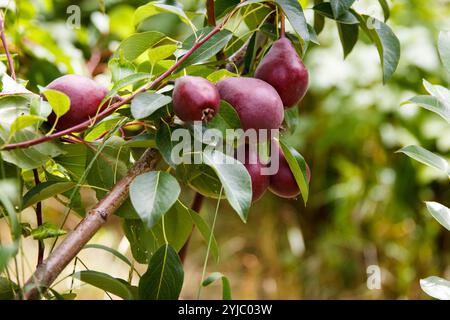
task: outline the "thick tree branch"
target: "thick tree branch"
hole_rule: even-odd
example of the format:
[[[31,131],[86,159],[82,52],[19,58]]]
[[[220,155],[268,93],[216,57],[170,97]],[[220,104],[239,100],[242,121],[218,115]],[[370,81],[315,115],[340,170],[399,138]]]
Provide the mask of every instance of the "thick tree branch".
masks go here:
[[[129,192],[129,186],[136,176],[154,169],[160,158],[158,151],[154,149],[148,149],[130,170],[127,175],[120,180],[113,188],[95,207],[91,209],[87,215],[72,232],[67,235],[61,243],[36,270],[35,272],[25,285],[24,290],[24,299],[38,299],[41,295],[53,282],[63,270],[93,236],[106,222],[108,217],[114,213],[123,203],[127,199]]]
[[[13,60],[9,51],[6,38],[5,36],[4,23],[4,18],[3,13],[0,12],[0,33],[1,41],[3,45],[7,59],[9,68],[10,69],[11,79],[12,77],[15,81],[16,79],[16,75],[15,73]]]

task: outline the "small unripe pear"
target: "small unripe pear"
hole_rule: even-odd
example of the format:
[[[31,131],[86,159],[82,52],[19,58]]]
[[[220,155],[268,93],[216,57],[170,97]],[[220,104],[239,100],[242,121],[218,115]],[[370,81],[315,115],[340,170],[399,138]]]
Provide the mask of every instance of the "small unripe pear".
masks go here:
[[[251,129],[277,129],[281,126],[284,116],[284,111],[282,102],[280,97],[274,88],[267,83],[261,80],[253,78],[235,77],[230,77],[220,80],[217,85],[221,98],[231,104],[237,112],[240,118],[241,124],[244,130]]]
[[[269,187],[270,177],[269,175],[263,175],[261,171],[265,166],[265,165],[261,163],[257,151],[245,144],[244,144],[239,147],[240,151],[237,151],[237,155],[241,154],[238,152],[245,152],[245,156],[244,160],[240,159],[247,170],[251,178],[252,188],[252,203],[260,199],[268,188]]]
[[[255,77],[264,80],[275,88],[283,101],[283,105],[287,108],[294,106],[303,98],[307,90],[309,78],[307,70],[289,39],[283,37],[273,43],[272,47],[264,57],[258,66],[255,71]]]
[[[93,80],[89,78],[80,75],[70,74],[56,79],[46,86],[49,89],[56,90],[61,92],[68,96],[70,100],[70,110],[58,120],[56,127],[57,130],[63,130],[72,127],[89,119],[95,117],[95,116],[99,110],[100,104],[107,94],[108,90]],[[48,119],[49,123],[54,124],[56,117],[53,112]]]
[[[208,121],[213,118],[215,114],[219,112],[220,104],[220,98],[219,93],[215,85],[206,79],[194,76],[184,76],[176,79],[172,97],[173,99],[173,106],[175,114],[183,121]]]
[[[278,145],[279,168],[276,174],[270,176],[270,183],[269,190],[273,193],[281,197],[286,198],[295,198],[300,194],[300,190],[294,176],[284,155],[280,147]],[[309,166],[306,164],[307,178],[310,182],[311,175]]]

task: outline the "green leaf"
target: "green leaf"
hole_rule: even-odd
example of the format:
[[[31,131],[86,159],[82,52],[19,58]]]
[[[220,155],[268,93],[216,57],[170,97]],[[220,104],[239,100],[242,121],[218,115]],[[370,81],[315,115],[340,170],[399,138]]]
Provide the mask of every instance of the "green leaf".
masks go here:
[[[60,229],[55,225],[51,223],[47,222],[32,230],[31,231],[31,236],[32,234],[34,240],[43,240],[45,239],[58,237],[62,235],[66,234],[66,231]]]
[[[190,209],[188,210],[190,217],[202,236],[202,237],[207,244],[212,235],[211,245],[210,249],[212,254],[216,261],[220,260],[219,259],[219,247],[215,237],[213,233],[211,236],[211,229],[207,223],[205,221],[200,215],[200,214]]]
[[[169,57],[173,55],[173,53],[177,50],[177,46],[175,45],[163,45],[161,46],[155,47],[148,50],[148,56],[150,64],[154,66],[156,63]]]
[[[20,116],[15,119],[10,128],[9,136],[13,136],[17,131],[20,131],[25,128],[39,124],[46,120],[46,118],[39,116],[29,114],[25,114],[25,115]],[[37,129],[37,125],[36,128],[34,129]]]
[[[225,69],[220,69],[208,75],[207,79],[212,82],[215,83],[216,83],[222,79],[228,77],[235,77],[238,75]]]
[[[149,81],[151,78],[153,76],[147,73],[136,73],[128,76],[127,76],[116,83],[115,83],[113,87],[107,95],[103,100],[103,102],[107,101],[108,100],[112,97],[116,95],[119,91],[126,87],[130,86],[137,82],[144,80]]]
[[[18,252],[18,248],[17,246],[14,242],[13,244],[7,245],[0,245],[0,273],[4,273],[3,272],[8,265],[9,262],[11,258],[13,258]]]
[[[203,153],[203,159],[204,163],[212,168],[219,178],[222,184],[228,201],[244,223],[246,222],[248,216],[248,212],[251,205],[252,196],[251,187],[251,179],[249,174],[243,164],[216,150],[205,150]]]
[[[148,172],[136,177],[130,186],[130,199],[136,211],[148,229],[152,228],[171,207],[177,200],[181,190],[177,180],[169,174],[165,172],[158,171],[156,172]]]
[[[165,162],[172,167],[174,168],[178,165],[172,160],[172,151],[175,145],[179,143],[178,141],[172,141],[172,131],[183,128],[178,125],[171,127],[167,122],[162,122],[160,127],[156,134],[156,145],[162,156]]]
[[[129,147],[125,146],[125,142],[121,137],[113,136],[106,141],[105,140],[102,151],[96,156],[101,146],[101,142],[91,143],[91,145],[96,149],[92,150],[90,148],[87,152],[87,163],[90,163],[94,160],[91,168],[87,176],[87,180],[90,185],[98,187],[96,191],[98,198],[102,198],[106,194],[106,190],[110,190],[121,178],[127,174],[130,161],[130,152]]]
[[[323,2],[318,4],[313,7],[314,11],[323,16],[328,18],[333,19],[342,24],[359,24],[359,23],[358,19],[350,12],[351,11],[345,10],[341,15],[337,16],[333,13],[330,3],[326,2]]]
[[[117,50],[116,54],[117,58],[122,56],[126,59],[132,61],[139,57],[143,53],[148,49],[152,47],[166,36],[164,34],[156,31],[146,31],[148,32],[136,33],[122,41]]]
[[[345,59],[351,51],[352,51],[358,40],[359,29],[358,25],[354,24],[347,24],[337,23],[339,34],[339,35],[343,49],[344,57]]]
[[[186,68],[188,66],[204,62],[208,60],[215,55],[224,48],[226,44],[230,41],[233,35],[231,31],[224,29],[214,35],[203,44],[190,56],[183,62],[179,68],[180,69]],[[182,46],[182,50],[185,51],[189,50],[195,43],[197,39],[194,34],[184,41]],[[207,27],[198,31],[198,35],[202,35],[203,36],[212,31],[212,27]]]
[[[62,92],[55,90],[49,89],[45,89],[42,93],[46,98],[52,108],[53,111],[58,118],[62,116],[69,111],[70,107],[70,99],[67,95]]]
[[[131,148],[154,148],[156,147],[155,136],[154,134],[144,133],[145,134],[140,134],[136,136],[135,136],[126,142],[125,145]]]
[[[220,108],[219,113],[216,114],[215,117],[206,124],[207,128],[212,129],[212,128],[220,130],[222,134],[222,137],[226,137],[226,129],[237,129],[241,127],[240,119],[235,109],[227,102],[222,100],[220,104]]]
[[[124,262],[131,267],[132,267],[132,264],[128,258],[116,250],[107,246],[99,244],[87,244],[81,249],[98,249],[103,250],[110,253],[116,257],[120,260]]]
[[[434,276],[432,276],[425,279],[420,279],[420,285],[423,291],[432,297],[441,300],[450,300],[450,281]]]
[[[450,103],[445,102],[434,96],[421,95],[412,98],[405,103],[413,103],[418,105],[424,108],[437,114],[450,123]]]
[[[164,95],[156,93],[145,92],[139,94],[132,100],[131,107],[131,113],[135,119],[142,119],[147,117],[153,114],[157,110],[168,104],[172,101],[171,97]]]
[[[298,0],[274,0],[282,10],[292,26],[296,33],[302,38],[305,43],[310,40],[308,28],[305,16],[304,15],[303,10]]]
[[[325,25],[325,20],[323,15],[318,13],[319,12],[314,11],[314,30],[315,30],[317,35],[321,33],[322,32]],[[316,6],[321,3],[323,3],[323,0],[314,0],[314,6]]]
[[[190,187],[204,196],[217,199],[219,197],[222,185],[220,180],[214,170],[208,166],[203,164],[199,165],[182,163],[176,167],[177,173],[177,177],[190,186]]]
[[[288,163],[291,170],[300,189],[302,197],[306,206],[306,202],[307,203],[309,195],[309,185],[307,175],[305,158],[304,160],[303,156],[294,149],[290,147],[284,142],[281,140],[279,140],[280,146]]]
[[[391,77],[397,68],[400,57],[400,42],[388,25],[372,17],[365,15],[359,15],[354,11],[351,12],[357,17],[360,22],[360,26],[368,36],[376,45],[381,61],[383,73],[383,83],[386,83]]]
[[[4,277],[0,277],[0,300],[13,300],[15,297],[16,293],[19,289],[18,285]]]
[[[65,192],[75,187],[76,183],[72,182],[64,182],[46,181],[48,182],[43,182],[32,188],[26,193],[23,199],[23,204],[22,209],[24,209],[46,199],[51,198],[57,195]]]
[[[434,168],[442,171],[450,176],[450,172],[449,165],[447,161],[441,157],[419,146],[411,145],[403,148],[396,152],[403,153],[412,158],[424,164]]]
[[[148,4],[141,6],[135,11],[134,18],[134,25],[137,25],[145,19],[158,14],[165,13],[171,13],[177,15],[181,21],[188,25],[195,31],[195,27],[184,11],[178,7],[161,3],[153,2],[148,3]]]
[[[387,0],[378,0],[379,3],[383,11],[384,17],[384,22],[385,22],[389,19],[390,15],[390,11],[389,4],[388,6]]]
[[[225,300],[232,300],[231,289],[230,283],[228,278],[221,273],[219,272],[215,272],[211,274],[202,282],[202,286],[206,287],[207,286],[216,281],[220,279],[222,280],[222,299]]]
[[[439,53],[442,61],[448,73],[449,72],[450,74],[450,31],[441,31],[439,35],[438,46]]]
[[[330,0],[331,7],[334,17],[339,17],[344,14],[345,14],[355,1],[356,0]]]
[[[86,270],[84,271],[76,272],[73,277],[91,285],[105,291],[113,294],[126,300],[130,300],[134,298],[130,290],[130,286],[126,285],[123,280],[116,278],[112,277],[109,275],[101,272],[90,270]]]
[[[178,299],[184,280],[184,273],[181,261],[176,251],[169,245],[164,245],[158,249],[151,259],[146,273],[141,278],[139,284],[139,295],[141,299],[150,300],[174,300]]]
[[[15,143],[35,139],[43,136],[41,133],[33,127],[28,127],[16,132],[14,136],[10,137],[10,129],[15,120],[19,117],[30,113],[29,100],[22,97],[14,96],[9,97],[4,97],[0,99],[0,149],[2,144],[9,140],[9,143]],[[1,151],[1,156],[4,161],[11,163],[23,169],[33,169],[43,165],[52,158],[61,155],[62,151],[54,142],[46,142],[28,148],[5,151]]]
[[[55,158],[54,160],[65,168],[74,178],[77,182],[83,175],[85,171],[86,166],[87,150],[87,146],[80,144],[65,144],[60,147],[65,153]]]
[[[108,69],[110,70],[112,76],[112,80],[114,84],[115,83],[135,73],[136,73],[136,69],[133,63],[124,59],[116,58],[114,58],[109,61],[108,65]]]
[[[230,11],[237,5],[240,3],[240,0],[215,0],[215,5],[214,7],[215,11],[215,15],[218,19],[219,18],[223,16]]]
[[[145,227],[141,220],[135,219],[124,219],[123,224],[123,228],[125,235],[130,243],[131,252],[135,260],[139,263],[148,263],[150,258],[154,253],[157,249],[158,242],[154,234]]]
[[[433,217],[443,226],[448,230],[450,231],[450,209],[443,205],[437,202],[425,202],[428,210]]]

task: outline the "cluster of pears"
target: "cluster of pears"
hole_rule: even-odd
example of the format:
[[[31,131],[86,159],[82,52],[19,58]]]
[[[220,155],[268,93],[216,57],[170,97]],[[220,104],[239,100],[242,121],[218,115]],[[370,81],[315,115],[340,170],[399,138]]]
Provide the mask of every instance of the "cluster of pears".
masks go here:
[[[236,111],[240,118],[241,124],[244,130],[251,129],[278,129],[282,124],[284,117],[284,109],[295,106],[305,95],[308,85],[308,72],[290,41],[283,37],[273,43],[272,47],[264,57],[255,71],[255,77],[230,77],[222,79],[215,85],[206,79],[194,76],[184,76],[176,79],[173,94],[173,106],[175,114],[183,121],[210,121],[219,111],[221,99],[229,103]],[[108,93],[107,89],[91,79],[80,75],[65,75],[51,82],[46,88],[62,92],[70,98],[70,110],[59,119],[56,126],[56,130],[66,130],[93,117],[107,105],[99,106]],[[278,172],[273,176],[262,175],[261,170],[264,165],[259,161],[257,154],[249,154],[244,164],[251,176],[253,192],[253,201],[258,200],[264,193],[268,189],[279,196],[287,198],[297,197],[300,193],[298,186],[281,149],[278,146],[278,153],[280,166]],[[57,117],[53,113],[49,117],[49,123],[53,125]]]
[[[274,43],[255,70],[255,77],[228,77],[221,80],[215,85],[204,78],[192,76],[184,76],[176,79],[173,94],[173,106],[175,114],[183,121],[208,121],[219,112],[221,99],[229,103],[238,113],[243,130],[252,129],[278,129],[282,124],[284,117],[284,109],[295,106],[305,95],[308,85],[308,72],[292,43],[287,38],[282,37]],[[277,173],[270,176],[261,174],[261,170],[264,166],[259,159],[257,153],[253,152],[248,148],[244,165],[250,174],[252,182],[253,201],[258,200],[264,193],[268,189],[278,196],[288,198],[295,198],[300,194],[300,190],[281,149],[277,144],[279,162],[280,166]],[[310,174],[308,169],[308,180]]]

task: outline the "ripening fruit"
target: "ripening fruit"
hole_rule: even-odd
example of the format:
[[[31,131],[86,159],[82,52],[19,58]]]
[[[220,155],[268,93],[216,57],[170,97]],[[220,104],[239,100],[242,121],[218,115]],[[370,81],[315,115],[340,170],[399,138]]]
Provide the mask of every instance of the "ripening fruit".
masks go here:
[[[267,83],[261,80],[253,78],[235,77],[230,77],[220,80],[217,85],[221,98],[231,104],[237,112],[240,118],[242,126],[244,130],[251,129],[277,129],[281,126],[284,116],[284,111],[282,102],[279,95],[273,87]]]
[[[294,106],[304,97],[308,87],[308,72],[302,61],[291,42],[286,38],[281,38],[273,43],[272,47],[264,57],[258,66],[255,71],[255,77],[264,80],[275,88],[283,101],[283,105],[287,108]]]
[[[278,146],[279,165],[279,169],[275,175],[270,176],[270,183],[269,190],[273,193],[281,197],[286,198],[295,198],[300,194],[300,190],[294,176],[284,155],[280,147]],[[306,164],[307,178],[310,182],[311,175],[309,166]]]
[[[220,106],[220,98],[219,93],[215,85],[206,79],[194,76],[184,76],[176,79],[172,97],[173,97],[173,106],[175,114],[183,121],[208,121],[213,118],[216,113],[218,113]]]
[[[257,151],[252,148],[248,148],[248,144],[243,144],[238,148],[242,150],[245,147],[245,159],[243,163],[249,174],[251,178],[252,186],[252,202],[259,200],[263,195],[269,186],[270,176],[262,174],[261,169],[265,167],[260,161]]]
[[[74,126],[92,118],[97,114],[100,103],[104,99],[108,92],[108,90],[93,80],[84,76],[72,74],[57,78],[46,87],[49,89],[60,91],[68,96],[70,100],[70,110],[60,118],[56,126],[56,130],[63,130]],[[49,123],[53,124],[56,119],[54,112],[48,118]]]

